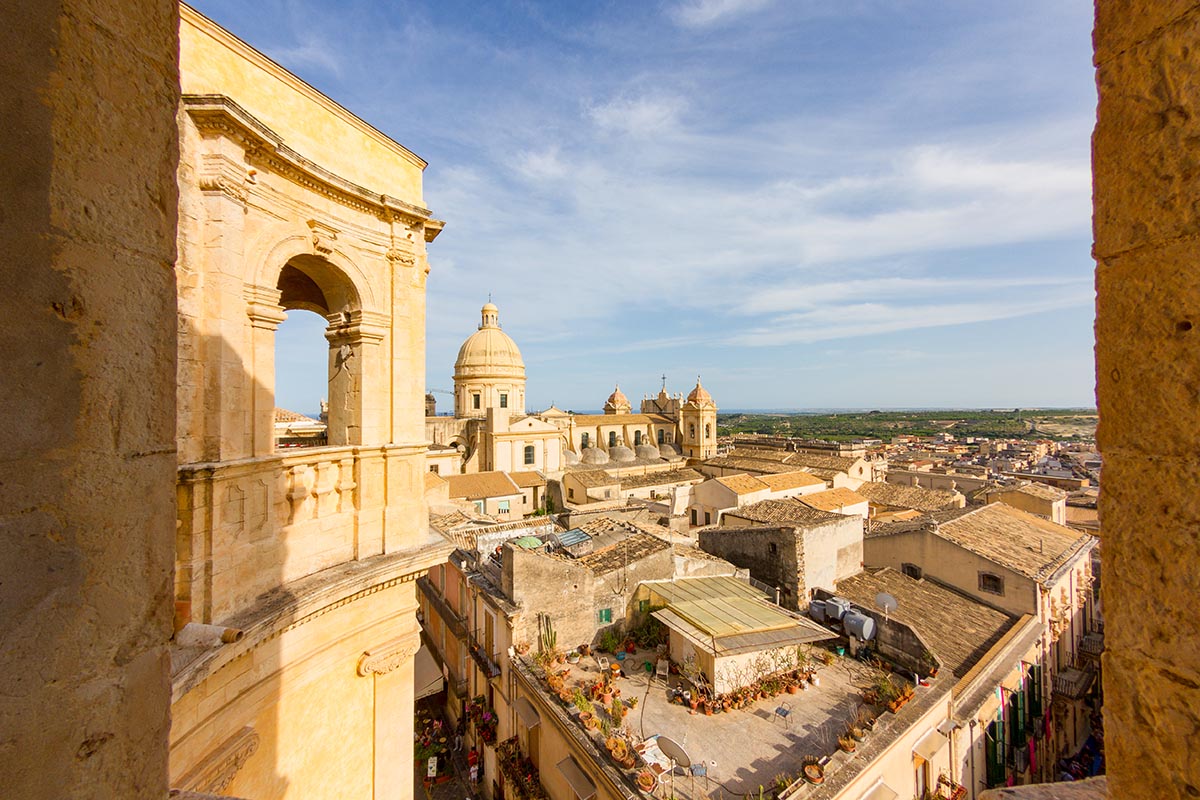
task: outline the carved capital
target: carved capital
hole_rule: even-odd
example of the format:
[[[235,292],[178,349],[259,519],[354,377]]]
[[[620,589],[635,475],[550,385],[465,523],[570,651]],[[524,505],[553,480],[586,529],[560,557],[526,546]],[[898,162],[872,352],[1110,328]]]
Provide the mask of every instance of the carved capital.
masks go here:
[[[325,255],[332,253],[334,245],[337,239],[338,230],[331,226],[314,219],[310,219],[306,222],[310,229],[312,242],[315,253]]]
[[[357,671],[358,676],[366,676],[373,673],[384,674],[397,669],[410,659],[416,653],[420,646],[420,637],[415,635],[395,639],[363,653],[358,662]]]
[[[247,312],[253,327],[271,330],[275,330],[287,317],[285,310],[279,304],[281,292],[277,289],[247,284],[244,288],[243,295],[247,302]]]
[[[389,262],[394,265],[397,264],[408,267],[412,267],[416,265],[416,260],[413,254],[399,248],[393,247],[387,250],[386,256]]]
[[[206,154],[202,156],[197,175],[198,184],[201,191],[208,193],[220,193],[240,203],[245,203],[248,197],[246,186],[248,175],[245,166],[236,162],[222,154]]]
[[[252,727],[246,726],[226,740],[207,756],[179,781],[179,789],[211,794],[222,794],[246,762],[258,749],[260,738]]]

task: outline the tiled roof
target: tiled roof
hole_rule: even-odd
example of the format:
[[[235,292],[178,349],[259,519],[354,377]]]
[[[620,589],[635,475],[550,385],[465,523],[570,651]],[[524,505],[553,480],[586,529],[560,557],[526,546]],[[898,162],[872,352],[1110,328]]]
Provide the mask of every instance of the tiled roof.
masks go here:
[[[1072,555],[1095,538],[1002,503],[995,503],[972,510],[937,526],[937,535],[1025,576],[1038,580],[1046,578]]]
[[[545,486],[547,481],[544,475],[536,471],[527,471],[523,472],[510,472],[509,476],[517,487],[521,488],[527,488]]]
[[[715,480],[738,495],[743,495],[759,491],[763,491],[767,489],[767,485],[754,476],[743,474],[735,474],[716,478]]]
[[[1057,488],[1042,483],[1034,482],[1028,482],[1010,489],[1042,500],[1055,501],[1062,500],[1067,497],[1067,492]]]
[[[462,498],[473,500],[495,497],[501,497],[519,494],[521,492],[505,472],[486,472],[446,476],[450,485],[449,494],[450,498]]]
[[[867,499],[854,491],[843,487],[839,487],[821,492],[797,497],[799,501],[813,508],[825,511],[832,511],[850,506],[867,503]]]
[[[614,426],[635,425],[642,426],[650,423],[662,425],[674,425],[673,421],[664,416],[653,414],[606,414],[594,415],[572,414],[571,418],[577,427]]]
[[[824,480],[810,473],[802,471],[795,471],[783,473],[761,475],[758,479],[773,491],[783,491],[805,486],[825,486]]]
[[[807,506],[796,498],[765,500],[726,512],[726,516],[734,516],[763,524],[790,525],[821,524],[846,519],[843,515],[831,513]]]
[[[736,448],[727,455],[732,458],[740,458],[771,461],[782,463],[790,463],[790,458],[796,454],[785,450],[769,449],[745,448]]]
[[[711,467],[725,469],[734,469],[759,473],[786,473],[795,471],[794,468],[780,463],[768,461],[727,456],[721,456],[707,460],[704,464]]]
[[[436,488],[449,483],[439,475],[431,471],[427,471],[425,474],[424,481],[425,490],[427,491]]]
[[[856,458],[806,453],[794,453],[787,463],[797,467],[808,467],[818,469],[835,470],[841,472],[847,472],[858,462]]]
[[[918,511],[932,511],[961,506],[964,500],[960,493],[947,491],[926,489],[918,486],[908,486],[884,482],[865,482],[854,490],[872,503],[897,508],[914,509]]]
[[[318,424],[322,424],[320,421],[299,413],[276,407],[274,410],[274,422],[305,422]]]
[[[917,631],[946,669],[961,678],[1015,623],[1015,618],[930,580],[916,580],[890,568],[868,571],[837,582],[837,594],[866,609],[876,610],[875,596],[883,591],[897,598],[898,606],[889,616],[903,622]]]
[[[663,471],[656,471],[638,475],[622,476],[620,482],[622,489],[638,488],[704,480],[705,476],[691,468],[682,468]]]
[[[633,563],[653,554],[671,548],[670,544],[650,534],[638,531],[607,547],[580,558],[576,561],[599,576]],[[586,530],[587,526],[581,526]]]
[[[616,485],[620,483],[619,479],[603,470],[587,470],[570,473],[572,478],[576,480],[585,488],[594,488],[606,486]]]

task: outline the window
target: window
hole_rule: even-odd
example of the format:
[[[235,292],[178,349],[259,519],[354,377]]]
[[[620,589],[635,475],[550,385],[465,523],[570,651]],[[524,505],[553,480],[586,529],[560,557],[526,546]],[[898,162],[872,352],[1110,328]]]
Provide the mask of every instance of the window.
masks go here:
[[[694,424],[689,424],[689,438],[694,439],[696,435],[696,429]]]
[[[919,580],[923,578],[923,572],[921,567],[915,564],[909,563],[902,563],[902,571],[905,576]]]
[[[535,447],[532,445],[528,445],[524,447],[524,465],[533,465],[535,462]]]
[[[691,524],[694,526],[698,524],[698,513],[696,509],[691,509]]]
[[[979,572],[979,590],[981,591],[1003,596],[1004,594],[1004,584],[1001,576],[990,573]]]
[[[484,501],[480,500],[473,501],[477,513],[482,514],[484,513]]]
[[[499,393],[499,408],[508,408],[508,397],[507,393]]]
[[[704,516],[705,524],[706,525],[712,524],[711,523],[711,517],[710,513],[706,511]]]
[[[568,497],[573,500],[575,497],[574,489],[569,487],[568,492]]]
[[[610,448],[617,446],[617,435],[615,431],[610,431],[608,435],[608,445]]]
[[[477,393],[472,393],[472,405],[473,409],[481,409],[481,396]]]
[[[660,445],[665,443],[665,433],[663,429],[659,429],[657,432],[657,441]]]
[[[769,545],[769,554],[773,556],[778,555],[778,547],[777,543],[771,542]]]
[[[510,500],[500,500],[497,505],[499,513],[504,514],[509,513],[510,509]]]
[[[704,436],[705,440],[709,440],[712,436],[711,431],[711,425],[706,423],[705,427],[705,431]]]
[[[612,623],[612,608],[607,608],[605,609],[601,609],[598,613],[598,622],[602,624]]]
[[[649,610],[650,602],[648,599],[638,600],[638,607],[639,613],[647,613]]]
[[[585,432],[581,434],[581,449],[588,448],[590,441],[590,437],[588,433]]]
[[[439,465],[434,464],[436,465],[430,465],[429,470],[431,473],[435,474],[439,474]]]
[[[635,431],[634,436],[634,442],[635,446],[641,445],[642,441],[642,433],[639,429],[639,431]]]

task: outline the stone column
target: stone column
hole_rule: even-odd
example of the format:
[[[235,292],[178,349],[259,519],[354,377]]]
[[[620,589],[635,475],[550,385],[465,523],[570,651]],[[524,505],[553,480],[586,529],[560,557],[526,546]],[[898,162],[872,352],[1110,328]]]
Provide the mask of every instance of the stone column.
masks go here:
[[[414,720],[414,656],[420,645],[419,634],[407,634],[363,653],[358,663],[358,675],[374,680],[374,787],[373,800],[407,800],[411,795],[412,780]]]
[[[274,288],[259,286],[246,286],[245,291],[251,328],[251,391],[252,405],[251,412],[252,454],[258,458],[274,453],[275,363],[275,334],[279,326],[286,318],[286,313],[279,303],[280,291]]]
[[[1200,357],[1200,278],[1196,246],[1200,228],[1200,2],[1105,0],[1097,3],[1094,38],[1099,104],[1093,144],[1097,391],[1100,420],[1098,442],[1105,458],[1101,504],[1104,567],[1101,592],[1106,624],[1106,651],[1103,657],[1106,751],[1112,798],[1200,798],[1200,647],[1200,620],[1195,607],[1200,588],[1196,572],[1197,532],[1200,527]]]
[[[0,296],[0,409],[6,424],[5,456],[0,462],[0,679],[5,691],[0,708],[0,794],[29,800],[106,797],[158,800],[166,797],[170,686],[167,642],[172,632],[171,575],[175,526],[176,293],[174,272],[177,210],[178,4],[172,0],[32,0],[6,6],[0,18],[0,153],[0,237],[5,291]]]
[[[357,311],[329,315],[330,325],[325,335],[330,344],[329,357],[329,397],[328,444],[333,445],[387,444],[385,427],[387,398],[386,362],[380,346],[388,332],[386,326],[378,323],[376,316]]]

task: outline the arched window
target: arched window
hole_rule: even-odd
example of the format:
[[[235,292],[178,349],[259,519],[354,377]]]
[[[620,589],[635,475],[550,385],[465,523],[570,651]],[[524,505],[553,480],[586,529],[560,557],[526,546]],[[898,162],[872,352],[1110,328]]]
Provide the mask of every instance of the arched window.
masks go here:
[[[705,440],[709,440],[712,438],[711,429],[711,425],[706,423],[705,428],[705,432],[704,436]]]
[[[657,432],[657,441],[660,445],[665,443],[665,434],[664,430],[660,428]]]
[[[524,465],[533,465],[535,462],[535,447],[532,445],[528,445],[524,447]]]
[[[590,437],[589,433],[585,432],[581,434],[581,449],[587,449],[590,445]]]
[[[694,439],[696,435],[696,429],[695,424],[689,424],[689,438]]]
[[[634,440],[635,447],[641,445],[642,441],[642,432],[639,430],[635,431]]]
[[[611,448],[617,446],[617,435],[615,431],[610,431],[608,437],[608,446]]]
[[[321,419],[327,394],[328,344],[324,336],[329,322],[321,315],[305,309],[291,309],[275,333],[275,366],[274,439],[276,449],[323,446],[328,443],[326,426]]]

